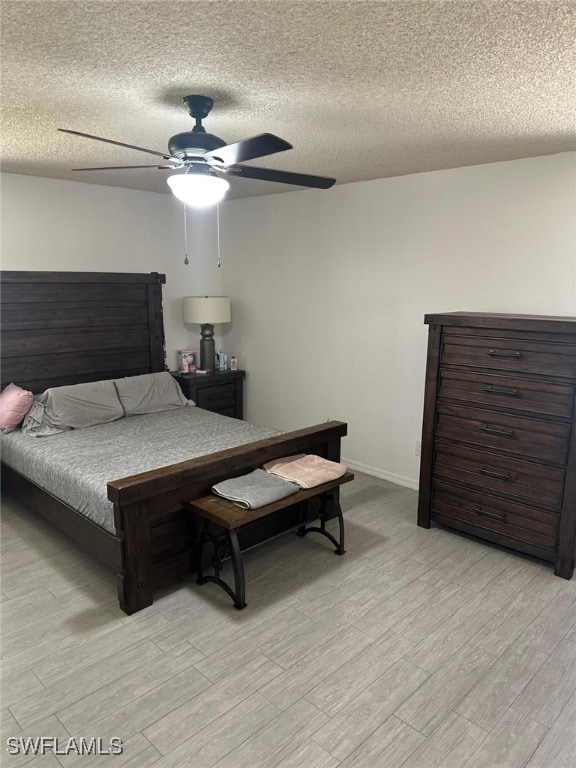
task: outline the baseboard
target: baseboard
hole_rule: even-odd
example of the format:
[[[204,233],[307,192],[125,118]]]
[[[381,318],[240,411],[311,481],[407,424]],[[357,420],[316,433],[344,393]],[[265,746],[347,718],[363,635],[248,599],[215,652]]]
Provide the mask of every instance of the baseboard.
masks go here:
[[[348,468],[362,472],[389,481],[398,485],[416,490],[418,490],[419,485],[418,480],[388,472],[380,468],[349,460],[343,458],[342,461]]]

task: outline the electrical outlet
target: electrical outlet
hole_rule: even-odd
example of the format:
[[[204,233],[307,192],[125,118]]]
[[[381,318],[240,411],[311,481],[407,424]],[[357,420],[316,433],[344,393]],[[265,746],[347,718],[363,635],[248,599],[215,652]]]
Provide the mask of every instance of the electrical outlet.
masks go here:
[[[416,441],[415,444],[415,456],[420,457],[421,455],[421,448],[422,446],[421,441]]]

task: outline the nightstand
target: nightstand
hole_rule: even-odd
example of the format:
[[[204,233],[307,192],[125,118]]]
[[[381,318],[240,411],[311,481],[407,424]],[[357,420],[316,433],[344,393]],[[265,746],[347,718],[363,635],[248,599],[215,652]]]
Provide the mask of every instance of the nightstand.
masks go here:
[[[210,374],[190,374],[180,373],[176,371],[170,373],[178,382],[186,398],[193,400],[198,407],[238,419],[243,419],[243,380],[245,376],[245,371],[239,370],[237,371],[216,371]]]

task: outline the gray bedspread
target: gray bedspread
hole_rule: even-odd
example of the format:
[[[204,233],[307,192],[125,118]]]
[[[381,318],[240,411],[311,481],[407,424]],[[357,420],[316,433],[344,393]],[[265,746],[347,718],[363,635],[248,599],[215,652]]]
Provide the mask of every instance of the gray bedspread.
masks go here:
[[[31,438],[17,430],[1,437],[2,461],[110,532],[114,532],[113,508],[107,497],[107,482],[276,435],[278,431],[223,416],[197,408],[184,407],[180,409],[145,415],[125,417],[114,422],[40,438]]]

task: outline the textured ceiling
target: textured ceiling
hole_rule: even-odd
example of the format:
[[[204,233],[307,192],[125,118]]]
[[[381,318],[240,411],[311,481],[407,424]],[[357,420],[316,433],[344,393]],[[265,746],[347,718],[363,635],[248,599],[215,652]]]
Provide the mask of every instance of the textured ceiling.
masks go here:
[[[268,130],[293,143],[295,149],[252,164],[335,177],[342,183],[547,154],[576,149],[576,6],[575,2],[487,0],[364,1],[204,0],[161,1],[137,0],[8,0],[2,3],[2,169],[8,171],[167,193],[166,171],[144,170],[73,173],[71,167],[148,163],[151,156],[58,133],[59,126],[164,151],[170,135],[191,129],[193,123],[181,103],[181,97],[195,92],[214,97],[215,108],[205,123],[207,130],[231,143]],[[295,189],[283,185],[232,178],[232,196],[256,195]]]

